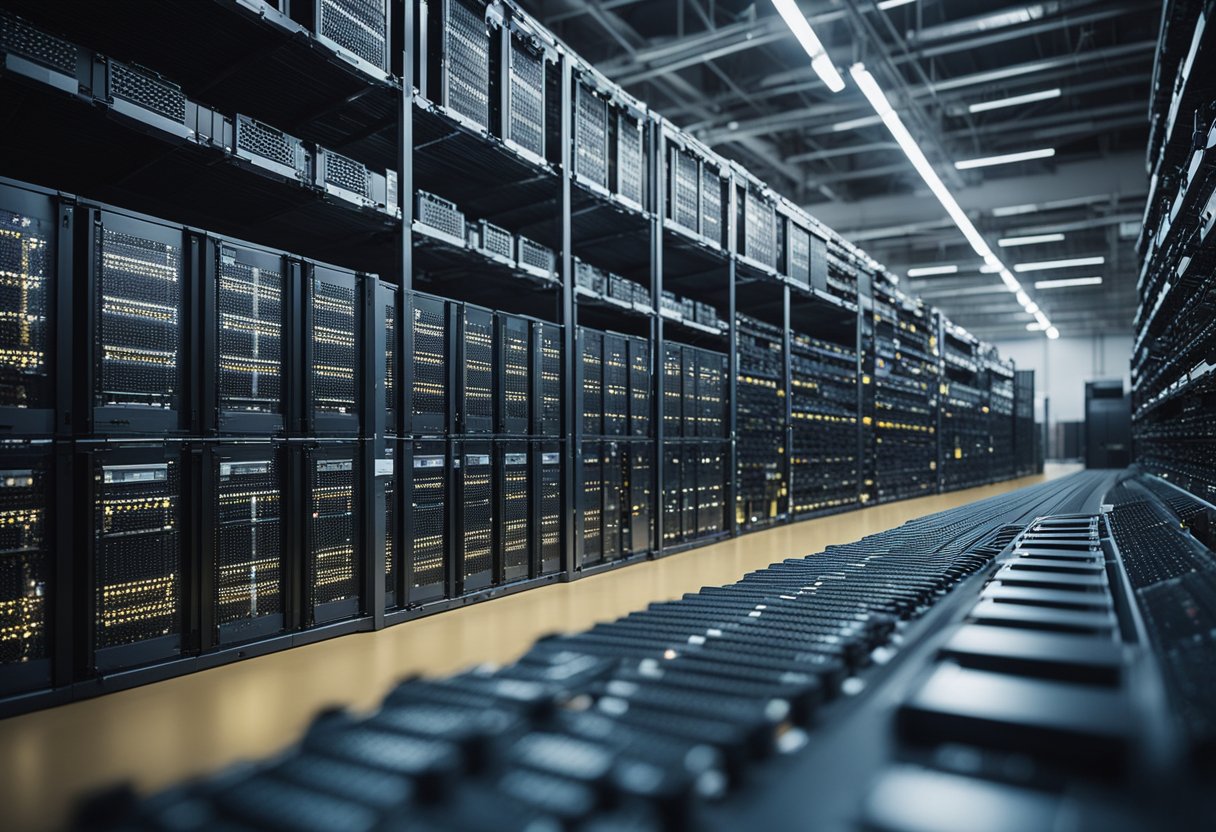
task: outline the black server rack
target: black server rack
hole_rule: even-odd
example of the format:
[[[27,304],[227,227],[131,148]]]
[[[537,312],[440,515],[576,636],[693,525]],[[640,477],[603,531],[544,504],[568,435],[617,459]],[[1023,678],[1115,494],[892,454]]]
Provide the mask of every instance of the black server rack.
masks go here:
[[[652,424],[653,383],[651,359],[652,352],[650,340],[643,338],[629,338],[627,345],[627,353],[629,368],[628,390],[629,394],[629,435],[633,437],[648,437],[652,435]]]
[[[0,271],[5,277],[0,283],[0,307],[6,314],[0,321],[0,427],[9,435],[48,435],[56,430],[56,387],[59,382],[54,363],[59,353],[56,337],[60,291],[70,294],[73,251],[70,238],[74,215],[71,205],[58,202],[51,193],[0,180]]]
[[[246,443],[226,442],[207,446],[204,450],[201,477],[204,546],[202,584],[203,645],[232,643],[266,637],[285,630],[287,623],[287,587],[293,579],[285,553],[295,550],[293,519],[287,512],[291,509],[291,461],[285,444],[279,440]]]
[[[655,488],[654,465],[654,443],[649,441],[635,442],[624,445],[626,457],[624,462],[627,481],[624,485],[624,493],[628,501],[627,509],[624,513],[626,519],[622,534],[623,538],[622,548],[625,555],[630,556],[644,554],[655,549],[654,532],[654,510]]]
[[[698,157],[692,151],[670,141],[668,160],[668,200],[667,217],[678,226],[694,235],[699,235],[701,230],[701,169]]]
[[[1035,421],[1035,370],[1017,370],[1015,374],[1015,412],[1014,445],[1016,464],[1016,475],[1020,477],[1029,476],[1037,472],[1038,436]]]
[[[408,403],[406,415],[408,432],[418,435],[441,435],[448,433],[450,422],[450,404],[456,399],[450,393],[454,386],[455,318],[459,306],[442,299],[418,293],[410,293],[406,322],[407,366],[408,378],[402,382],[407,386]]]
[[[747,187],[743,207],[743,246],[741,255],[752,262],[770,270],[776,269],[778,251],[776,210],[771,200],[757,192],[754,187]]]
[[[737,517],[740,527],[755,527],[769,524],[787,515],[789,491],[786,479],[785,376],[784,336],[781,328],[739,312],[737,316],[736,339],[738,370],[736,389],[737,400]]]
[[[383,78],[391,71],[390,48],[390,12],[388,0],[294,0],[290,7],[303,7],[312,14],[309,22],[318,40],[336,50],[340,56],[373,75]]]
[[[308,601],[307,623],[315,626],[354,616],[360,612],[361,560],[357,555],[362,545],[359,520],[361,499],[359,447],[353,440],[312,444],[304,450],[305,482],[305,542]]]
[[[623,111],[617,111],[613,120],[615,153],[612,161],[613,177],[613,192],[618,199],[637,210],[643,210],[645,206],[647,179],[647,168],[646,137],[643,118]]]
[[[603,364],[604,348],[604,333],[579,326],[577,347],[579,356],[575,393],[581,403],[575,410],[581,420],[582,432],[584,436],[598,436],[603,434],[604,415],[603,392],[604,368]]]
[[[680,540],[685,542],[693,540],[699,536],[698,523],[698,489],[701,472],[701,457],[699,444],[694,442],[686,442],[681,450],[681,475],[679,480],[680,510]],[[665,487],[670,488],[672,483],[665,481]]]
[[[622,513],[627,507],[627,501],[623,496],[624,473],[623,468],[623,450],[620,442],[603,442],[602,447],[602,534],[601,545],[603,560],[609,562],[617,560],[622,556]]]
[[[305,263],[306,284],[303,337],[304,373],[305,430],[312,436],[356,436],[360,429],[362,309],[362,277],[351,271],[328,265]]]
[[[401,534],[402,512],[398,502],[400,489],[398,456],[399,442],[391,437],[385,441],[381,456],[375,459],[375,474],[377,479],[383,480],[385,495],[384,524],[384,606],[385,610],[396,608],[401,598],[405,597],[401,589],[403,571],[402,564],[403,535]]]
[[[384,325],[384,352],[383,375],[384,397],[384,433],[390,436],[396,436],[404,432],[401,421],[402,369],[402,328],[399,324],[402,312],[402,293],[396,286],[382,281],[375,281],[376,303],[383,307]]]
[[[575,180],[595,190],[607,193],[609,184],[609,132],[608,128],[609,108],[608,102],[598,94],[584,81],[580,79],[574,84],[573,153],[573,172]]]
[[[310,154],[302,140],[275,127],[257,120],[247,114],[237,113],[234,119],[233,153],[236,161],[251,171],[287,183],[309,183],[313,179]]]
[[[578,489],[576,519],[576,567],[585,567],[601,563],[604,557],[602,532],[603,514],[603,484],[604,480],[602,443],[593,441],[583,441],[579,455]]]
[[[456,575],[459,580],[458,594],[465,594],[490,587],[494,580],[493,559],[494,497],[492,451],[490,441],[465,441],[454,444],[453,461],[455,488],[456,523],[453,532],[454,548],[456,556]]]
[[[495,314],[494,367],[496,378],[495,391],[497,433],[513,435],[526,435],[529,431],[530,417],[532,413],[533,367],[530,345],[530,324],[527,318],[499,312]],[[543,384],[535,384],[537,390],[543,389]]]
[[[667,342],[663,343],[663,362],[662,367],[664,388],[662,416],[665,436],[669,438],[678,438],[684,435],[684,419],[683,415],[684,397],[683,348],[678,344]]]
[[[811,233],[792,221],[788,224],[787,236],[786,273],[790,280],[802,287],[811,288]]]
[[[728,187],[727,180],[722,171],[707,160],[703,160],[701,168],[700,199],[700,234],[705,241],[715,248],[722,249],[726,247],[725,234],[728,227],[726,220],[728,202],[724,195]]]
[[[562,326],[542,321],[531,321],[533,362],[532,376],[534,382],[532,386],[534,407],[532,433],[538,436],[559,436],[563,433],[562,420],[563,385]]]
[[[449,591],[450,518],[452,471],[447,443],[443,440],[402,441],[402,454],[399,462],[402,472],[403,540],[404,568],[403,583],[406,588],[405,604],[415,605],[444,598]]]
[[[80,396],[89,402],[86,431],[97,435],[128,434],[164,435],[189,430],[189,400],[186,379],[188,339],[187,269],[192,243],[181,226],[169,225],[144,216],[107,208],[89,209],[86,221],[76,227],[83,236],[77,249],[90,254],[77,262],[87,300],[81,325],[93,352],[76,377],[84,386]]]
[[[626,336],[613,333],[604,333],[603,339],[602,374],[602,400],[603,408],[602,431],[605,436],[622,436],[628,432],[629,407],[629,372]]]
[[[549,575],[561,571],[562,563],[563,510],[562,455],[557,442],[532,442],[531,446],[533,491],[531,499],[533,539],[535,543],[535,575]]]
[[[728,357],[724,354],[706,350],[699,350],[697,356],[696,371],[697,375],[696,396],[697,408],[698,436],[702,438],[724,439],[728,430],[726,389],[728,372]]]
[[[531,466],[527,443],[522,441],[501,441],[495,443],[495,489],[496,512],[494,525],[495,533],[495,580],[500,584],[528,578],[532,560],[533,528],[530,504],[532,493],[530,472]]]
[[[696,498],[696,537],[711,537],[722,533],[725,528],[725,479],[727,460],[726,444],[722,442],[702,442],[695,446],[697,455]]]
[[[6,443],[0,447],[4,462],[0,464],[0,696],[49,687],[51,680],[51,618],[59,601],[52,592],[57,525],[55,513],[55,460],[49,443]]]
[[[698,371],[700,350],[696,348],[685,346],[682,351],[681,359],[682,423],[682,436],[690,438],[699,436],[700,416],[698,394]]]
[[[517,20],[513,18],[508,27],[506,63],[505,100],[502,122],[503,140],[508,146],[538,161],[543,161],[546,156],[548,101],[547,68],[556,59],[553,50]]]
[[[91,649],[87,667],[99,674],[178,656],[184,648],[187,547],[185,538],[186,508],[190,503],[182,448],[175,443],[130,443],[83,449],[77,462],[88,475],[77,477],[82,490],[81,505],[92,507],[92,522],[78,533],[87,540],[88,634]]]
[[[459,432],[465,434],[491,434],[494,428],[494,313],[489,310],[463,303],[459,311],[459,326],[457,360],[459,385],[458,406],[456,417]]]
[[[485,3],[480,0],[440,0],[439,14],[435,16],[441,48],[427,55],[436,62],[435,75],[440,78],[440,103],[454,117],[484,131],[490,129],[490,36]]]
[[[203,362],[200,400],[205,432],[231,434],[277,434],[299,427],[290,422],[293,414],[291,369],[295,367],[292,328],[299,301],[301,265],[280,252],[222,238],[208,237],[204,240],[202,271]]]
[[[682,487],[685,463],[685,452],[688,446],[678,442],[666,443],[662,449],[663,492],[659,495],[661,504],[662,518],[662,545],[667,546],[680,542],[683,538],[683,496]]]

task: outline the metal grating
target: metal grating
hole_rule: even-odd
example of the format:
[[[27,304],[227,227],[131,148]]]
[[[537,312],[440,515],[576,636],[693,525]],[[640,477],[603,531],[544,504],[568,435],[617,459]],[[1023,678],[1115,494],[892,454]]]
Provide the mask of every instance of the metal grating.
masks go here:
[[[492,569],[492,542],[491,538],[493,521],[492,488],[492,468],[488,454],[465,454],[461,468],[462,495],[460,531],[463,549],[463,576],[466,580]]]
[[[467,308],[463,309],[461,334],[463,358],[462,373],[462,418],[465,432],[491,432],[493,428],[493,320],[491,312]]]
[[[521,267],[526,267],[538,271],[548,277],[553,277],[555,270],[556,257],[553,250],[522,236],[518,236],[518,262]]]
[[[314,278],[312,296],[313,313],[312,328],[312,363],[313,407],[316,412],[340,414],[352,414],[357,412],[356,405],[357,388],[356,377],[359,360],[356,332],[356,291],[353,285]]]
[[[527,321],[512,316],[501,315],[501,350],[502,364],[501,373],[503,416],[505,425],[521,426],[518,432],[527,432],[530,409],[529,389],[530,383],[529,343]]]
[[[313,463],[313,478],[309,505],[312,533],[310,558],[311,568],[311,599],[314,607],[358,596],[355,549],[355,486],[354,463],[353,459],[316,459]]]
[[[539,505],[539,535],[540,539],[539,559],[542,571],[549,571],[560,567],[561,553],[562,503],[561,456],[557,453],[542,453],[541,458]]]
[[[697,476],[697,529],[700,534],[709,535],[721,532],[724,526],[724,484],[725,462],[722,447],[716,443],[712,445],[702,445]]]
[[[698,368],[700,351],[695,348],[685,347],[683,351],[682,362],[682,411],[683,437],[694,437],[699,434],[698,379]]]
[[[235,124],[237,150],[268,161],[274,164],[294,171],[297,176],[303,177],[306,173],[303,146],[299,139],[242,114],[237,114]]]
[[[509,62],[509,110],[506,122],[506,138],[526,150],[543,158],[545,150],[545,63],[544,56],[518,37],[511,37],[510,41]]]
[[[603,402],[604,418],[603,430],[605,435],[623,435],[627,430],[629,399],[629,369],[626,351],[626,339],[622,336],[614,334],[606,334],[603,340]]]
[[[181,494],[179,466],[176,461],[126,465],[106,465],[99,458],[94,471],[98,491],[94,501],[94,530],[96,551],[94,569],[94,646],[99,649],[139,642],[180,633],[182,562],[180,539],[180,510]]]
[[[445,81],[445,107],[484,128],[489,127],[489,61],[490,39],[481,4],[467,0],[444,0],[443,48]]]
[[[664,344],[663,353],[664,392],[663,399],[663,422],[665,434],[669,437],[679,437],[683,435],[682,411],[683,362],[681,346],[674,344]]]
[[[790,223],[789,228],[790,242],[788,276],[795,282],[805,286],[810,286],[810,259],[811,244],[809,232],[793,223]]]
[[[652,505],[654,487],[652,454],[654,446],[650,443],[633,443],[629,449],[629,474],[628,491],[630,502],[628,513],[629,517],[629,553],[639,553],[647,551],[652,547],[653,526]]]
[[[48,366],[51,257],[48,238],[40,220],[0,208],[0,407],[25,408],[45,408],[50,406],[52,389]]]
[[[263,616],[282,613],[282,477],[278,459],[269,453],[266,459],[246,461],[222,460],[218,461],[216,501],[217,525],[215,529],[215,619],[217,625],[251,621]]]
[[[698,355],[697,376],[697,391],[699,435],[703,437],[720,437],[725,435],[725,401],[724,394],[727,370],[727,357],[719,353],[704,351]]]
[[[602,434],[603,402],[603,334],[583,327],[580,331],[582,374],[582,426],[584,435],[594,436]]]
[[[25,468],[0,470],[0,666],[44,658],[48,653],[47,628],[47,596],[51,554],[47,537],[47,511],[50,489],[45,465],[38,465]]]
[[[386,72],[389,70],[387,36],[388,31],[387,0],[320,0],[318,34],[359,58]]]
[[[540,337],[541,360],[540,364],[541,400],[540,425],[537,433],[547,435],[561,433],[562,379],[562,335],[560,326],[548,324],[541,324],[542,330]]]
[[[395,394],[397,382],[397,311],[395,302],[384,303],[385,337],[385,357],[384,370],[386,410],[392,413],[396,408]],[[390,423],[387,428],[389,433],[396,433],[396,425]],[[394,291],[393,297],[397,296]]]
[[[616,443],[605,443],[603,455],[603,485],[602,548],[604,560],[608,561],[617,560],[621,556],[623,488],[622,476],[623,470],[621,449]]]
[[[745,201],[745,255],[753,261],[769,267],[776,267],[776,221],[775,210],[773,206],[748,189]]]
[[[396,527],[396,462],[390,447],[389,454],[393,474],[385,478],[385,509],[384,546],[385,568],[384,574],[386,594],[390,595],[396,591],[397,562],[396,547],[397,540]]]
[[[447,549],[447,459],[441,455],[414,455],[411,509],[413,534],[409,544],[411,548],[412,580],[414,588],[443,584]]]
[[[476,247],[488,255],[495,255],[514,261],[514,235],[507,230],[481,219],[476,227]]]
[[[17,17],[4,13],[0,13],[0,51],[21,56],[58,70],[63,73],[74,76],[77,72],[78,48],[69,42],[52,36],[33,28]]]
[[[220,409],[280,414],[282,395],[283,333],[282,297],[285,277],[280,262],[279,270],[268,270],[244,261],[241,250],[221,244],[218,254],[216,291],[218,364],[217,371],[217,397]]]
[[[697,159],[689,152],[673,147],[671,156],[672,160],[671,192],[671,218],[680,225],[695,233],[699,231],[699,195],[700,173]]]
[[[629,394],[630,398],[629,431],[632,436],[649,436],[651,431],[651,414],[652,388],[650,343],[648,339],[634,338],[629,341]]]
[[[581,458],[580,509],[582,524],[582,565],[598,564],[603,558],[602,541],[602,507],[603,471],[600,443],[586,443],[583,448]]]
[[[529,533],[529,490],[528,457],[526,453],[505,453],[503,457],[503,483],[501,528],[502,538],[502,568],[507,575],[527,575],[530,538]]]
[[[714,169],[707,165],[702,165],[700,194],[701,200],[700,212],[701,220],[701,234],[715,245],[720,247],[723,243],[723,216],[722,193],[722,179]]]
[[[117,61],[109,61],[109,96],[123,99],[179,124],[186,124],[186,98],[178,87],[165,81],[157,76],[146,74]]]
[[[576,89],[575,114],[575,139],[574,172],[579,178],[606,189],[608,185],[608,103],[579,82]]]
[[[368,200],[372,200],[372,173],[366,166],[354,160],[328,150],[319,149],[317,160],[320,171],[321,184],[341,189]]]
[[[416,195],[415,222],[436,230],[455,239],[466,240],[466,222],[464,213],[452,202],[425,191],[418,191]]]
[[[96,238],[97,283],[96,322],[96,355],[100,358],[95,373],[94,403],[99,406],[119,405],[175,409],[180,391],[180,319],[183,296],[180,247],[103,228]]]
[[[682,536],[681,489],[684,445],[672,444],[663,448],[663,471],[664,487],[661,493],[663,526],[662,531],[663,543],[667,544],[680,541]]]
[[[642,123],[620,112],[617,116],[617,148],[616,167],[617,181],[616,186],[618,195],[638,205],[643,205],[645,173]]]
[[[448,345],[446,309],[443,301],[430,298],[415,298],[412,311],[413,321],[412,332],[413,378],[411,396],[413,415],[417,417],[433,417],[446,420],[447,408]]]

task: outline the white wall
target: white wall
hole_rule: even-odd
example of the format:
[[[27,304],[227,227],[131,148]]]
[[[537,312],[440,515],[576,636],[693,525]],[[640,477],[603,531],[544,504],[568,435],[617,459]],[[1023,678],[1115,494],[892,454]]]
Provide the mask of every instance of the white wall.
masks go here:
[[[1132,336],[1099,336],[1080,338],[1062,337],[1054,341],[1041,336],[1029,338],[995,342],[1002,356],[1013,359],[1017,369],[1035,370],[1036,400],[1036,418],[1041,421],[1043,417],[1042,397],[1046,395],[1050,401],[1050,425],[1062,421],[1084,421],[1084,382],[1099,379],[1122,378],[1126,389],[1130,389],[1130,362],[1132,346]]]

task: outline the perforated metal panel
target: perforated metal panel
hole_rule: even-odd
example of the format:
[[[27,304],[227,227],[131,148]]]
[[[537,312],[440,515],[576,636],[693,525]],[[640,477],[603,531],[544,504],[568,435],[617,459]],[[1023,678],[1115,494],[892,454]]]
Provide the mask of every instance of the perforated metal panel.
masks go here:
[[[387,0],[318,0],[318,34],[355,56],[384,71],[389,70],[387,38],[388,29],[387,10]]]
[[[421,452],[416,447],[412,462],[411,507],[412,536],[409,541],[412,575],[412,585],[414,589],[442,586],[444,582],[446,557],[448,544],[447,517],[447,495],[448,467],[446,457],[437,447],[424,447]]]
[[[493,431],[493,392],[494,388],[493,371],[493,315],[489,311],[466,306],[462,309],[460,338],[462,355],[461,378],[461,412],[462,430],[467,433],[488,433]]]
[[[449,109],[483,127],[489,126],[489,33],[484,17],[484,5],[474,0],[443,0],[443,62],[445,97],[444,103]]]
[[[765,266],[776,267],[776,221],[775,208],[748,188],[745,201],[745,255],[750,259]]]
[[[532,325],[542,328],[539,335],[539,346],[541,351],[540,372],[540,423],[536,430],[537,435],[559,435],[562,431],[561,423],[562,403],[562,333],[559,325],[538,322]]]
[[[722,179],[715,170],[708,165],[702,164],[700,198],[701,234],[719,248],[723,243],[723,222]]]
[[[543,158],[545,151],[545,63],[544,56],[519,37],[511,37],[508,60],[509,65],[508,114],[505,125],[505,138],[526,150]]]
[[[372,185],[372,173],[365,165],[335,152],[320,148],[317,154],[318,184],[343,190],[369,201],[373,200]]]
[[[493,522],[492,485],[492,468],[489,454],[466,454],[462,458],[459,473],[461,482],[460,527],[460,541],[463,554],[461,573],[466,582],[482,573],[488,573],[492,566],[492,526]]]
[[[257,266],[242,249],[222,244],[218,250],[216,269],[217,349],[219,362],[216,373],[217,399],[221,410],[282,413],[283,316],[282,307],[285,276],[281,259],[276,261],[278,268],[273,270]]]
[[[386,409],[391,412],[395,410],[398,366],[397,347],[397,310],[395,301],[397,294],[395,290],[390,293],[391,301],[384,304],[385,335],[385,355],[384,372]],[[389,423],[386,428],[389,433],[396,433],[397,425]]]
[[[545,574],[557,571],[561,563],[562,494],[561,467],[561,454],[556,452],[545,452],[540,455],[539,486],[539,550],[540,570]]]
[[[643,145],[643,133],[640,122],[623,113],[617,113],[616,194],[639,205],[644,204],[645,160]]]
[[[663,344],[663,366],[664,382],[663,407],[664,432],[667,437],[679,437],[683,435],[683,421],[682,417],[683,407],[683,367],[682,348],[675,344]]]
[[[634,338],[629,340],[628,348],[629,368],[629,396],[630,400],[629,431],[632,436],[649,436],[651,432],[652,382],[650,343],[648,339]]]
[[[183,295],[180,246],[171,245],[102,227],[96,237],[97,299],[94,312],[97,364],[95,368],[94,402],[98,406],[138,406],[176,410],[181,389],[179,360]]]
[[[727,370],[727,357],[720,353],[703,351],[698,355],[697,376],[697,392],[699,433],[700,437],[720,437],[725,435],[725,399],[724,395]]]
[[[576,87],[574,138],[574,172],[579,178],[604,188],[608,188],[608,103],[579,82]]]
[[[21,56],[57,70],[65,74],[76,76],[78,51],[75,45],[37,30],[15,16],[5,13],[0,14],[0,51]]]
[[[593,436],[602,434],[603,404],[603,333],[580,327],[579,340],[581,353],[580,358],[582,369],[582,427],[584,435]]]
[[[500,556],[503,573],[506,579],[513,580],[527,576],[531,537],[529,533],[529,474],[528,455],[522,449],[518,452],[507,452],[501,455],[502,470],[500,476],[502,493],[500,499],[501,511],[500,522],[501,547]]]
[[[629,479],[628,485],[629,505],[629,553],[639,553],[647,551],[653,547],[654,465],[652,457],[655,445],[648,443],[631,443],[628,451],[629,465],[628,469]]]
[[[41,462],[9,468],[10,460],[0,472],[0,666],[44,658],[48,654],[47,627],[51,551],[48,538],[48,510],[51,491],[46,462]]]
[[[396,524],[397,520],[396,498],[397,490],[397,467],[394,451],[390,448],[387,456],[393,466],[393,474],[382,478],[385,486],[385,516],[384,545],[385,567],[384,574],[386,595],[391,595],[396,591],[398,559],[397,545],[398,539]]]
[[[180,633],[181,588],[183,563],[180,542],[181,481],[178,461],[174,460],[138,464],[108,465],[99,457],[94,464],[95,489],[94,510],[95,559],[93,596],[94,610],[94,647],[103,648],[124,645]]]
[[[215,620],[217,625],[248,621],[283,612],[282,593],[282,475],[279,457],[269,448],[265,458],[252,460],[218,459],[216,472],[215,585]]]
[[[475,227],[475,247],[487,254],[504,258],[513,262],[515,258],[514,241],[514,235],[508,231],[481,219]]]
[[[253,161],[263,160],[270,163],[272,168],[283,174],[307,178],[307,161],[301,141],[297,138],[242,114],[237,114],[235,121],[235,141],[238,154],[242,154]]]
[[[682,358],[682,411],[683,437],[694,437],[699,435],[700,421],[700,414],[698,398],[698,358],[700,351],[695,348],[684,347]]]
[[[466,238],[465,214],[452,202],[425,191],[417,191],[415,203],[415,222],[436,230],[449,237],[463,242]]]
[[[709,535],[720,533],[724,528],[725,458],[724,447],[718,443],[701,445],[697,477],[697,522],[698,534]]]
[[[109,95],[127,101],[177,123],[186,124],[186,98],[179,88],[156,76],[144,72],[116,61],[109,61]]]
[[[624,462],[620,445],[616,443],[603,443],[603,483],[602,548],[604,560],[611,561],[621,558],[622,534],[622,514],[628,505],[628,498],[623,489],[623,470]]]
[[[602,538],[602,521],[603,509],[602,502],[603,480],[602,450],[600,443],[583,443],[581,452],[579,510],[581,514],[581,563],[585,566],[603,561]]]
[[[357,300],[354,282],[323,280],[318,277],[311,282],[312,292],[312,360],[310,369],[312,385],[312,405],[315,412],[337,414],[357,414],[357,369],[359,365],[359,356],[356,321]]]
[[[528,269],[539,276],[552,277],[555,272],[556,257],[553,250],[522,236],[518,236],[517,259],[519,267]]]
[[[500,371],[501,431],[522,434],[528,432],[531,401],[529,393],[531,372],[529,342],[529,326],[526,320],[515,316],[499,313],[498,352],[501,364]]]
[[[445,304],[442,300],[415,296],[412,305],[412,334],[413,376],[411,395],[411,408],[416,423],[425,422],[432,429],[446,424],[448,395],[448,324]]]
[[[603,431],[605,435],[618,436],[626,433],[628,422],[629,392],[629,370],[625,336],[608,333],[603,337]]]
[[[699,197],[700,173],[698,161],[692,154],[673,146],[671,150],[670,203],[671,219],[687,229],[695,233],[699,232]]]
[[[49,231],[39,219],[22,215],[0,207],[0,407],[27,408],[46,408],[51,406],[51,385],[48,362],[49,341],[50,283],[53,265],[49,242]]]
[[[324,604],[358,597],[358,583],[355,550],[355,468],[353,458],[340,459],[314,459],[311,464],[312,476],[309,509],[311,521],[311,549],[309,553],[311,598],[314,607]]]
[[[811,245],[809,232],[791,222],[789,226],[789,253],[788,276],[794,281],[805,286],[810,286],[810,253]]]
[[[685,446],[678,444],[671,444],[663,447],[663,477],[664,483],[661,498],[663,517],[662,537],[664,545],[680,541],[683,535],[682,528],[682,478],[684,463],[683,454]]]

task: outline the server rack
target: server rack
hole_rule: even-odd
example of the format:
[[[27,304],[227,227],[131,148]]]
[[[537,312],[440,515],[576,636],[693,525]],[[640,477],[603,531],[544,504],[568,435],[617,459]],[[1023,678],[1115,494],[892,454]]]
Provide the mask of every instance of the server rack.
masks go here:
[[[626,336],[613,333],[605,333],[602,338],[603,351],[602,356],[602,431],[605,436],[624,436],[628,431],[630,398],[629,383],[629,371]]]
[[[528,453],[527,443],[522,441],[497,441],[495,449],[495,553],[495,583],[508,583],[529,577],[533,559],[533,541],[531,469],[532,461]]]
[[[375,477],[384,481],[384,530],[383,534],[384,564],[383,580],[384,586],[384,609],[389,610],[398,607],[400,599],[406,597],[402,587],[404,535],[402,534],[403,514],[399,501],[401,486],[399,478],[400,467],[398,463],[400,442],[393,436],[384,441],[382,456],[375,459]]]
[[[305,540],[308,612],[306,620],[309,625],[319,625],[355,616],[361,609],[362,558],[358,557],[362,544],[359,518],[363,499],[359,448],[355,441],[313,442],[303,450],[305,474]]]
[[[462,303],[460,307],[457,363],[459,370],[459,399],[455,421],[462,434],[488,434],[494,431],[494,314],[489,310]]]
[[[67,602],[57,597],[56,588],[64,586],[64,581],[54,581],[56,541],[59,534],[55,498],[56,493],[55,456],[50,443],[10,442],[0,446],[4,461],[0,468],[0,697],[48,687],[52,683],[53,625],[56,606]]]
[[[491,442],[467,440],[454,443],[453,464],[455,487],[455,525],[451,531],[455,554],[455,574],[458,580],[457,594],[465,594],[490,587],[494,580],[493,534],[494,522],[494,484]]]
[[[480,0],[439,0],[437,13],[434,17],[436,30],[431,35],[440,48],[422,57],[430,64],[429,73],[439,78],[439,102],[453,118],[477,130],[487,131],[491,128],[490,86],[490,53],[491,43],[486,4]]]
[[[549,70],[557,59],[556,52],[550,43],[522,19],[513,16],[504,30],[504,45],[506,69],[503,91],[504,103],[502,107],[502,136],[505,143],[515,151],[543,164],[547,154]]]
[[[445,598],[450,592],[453,583],[451,570],[452,534],[450,529],[453,512],[448,511],[452,500],[453,467],[448,444],[443,440],[403,440],[400,464],[403,472],[401,504],[405,507],[403,519],[405,604],[416,605]]]
[[[627,354],[629,369],[628,387],[629,409],[629,435],[633,437],[647,437],[652,435],[652,416],[653,384],[651,358],[652,354],[650,340],[642,338],[630,338],[627,343]]]
[[[364,279],[371,279],[352,271],[318,263],[307,263],[305,269],[307,288],[304,295],[303,331],[305,430],[313,436],[357,436],[360,430],[362,343]]]
[[[564,390],[562,326],[542,321],[531,321],[533,368],[530,376],[533,380],[533,402],[534,408],[532,433],[538,436],[559,436],[562,432],[562,421]]]
[[[609,105],[607,100],[596,88],[595,80],[589,72],[573,82],[574,97],[573,104],[573,148],[572,171],[575,181],[593,191],[607,194],[609,183]]]
[[[583,440],[579,452],[578,483],[575,562],[576,568],[583,568],[601,563],[604,559],[603,528],[604,451],[602,442]]]
[[[409,432],[419,435],[442,435],[449,431],[455,363],[449,358],[456,354],[455,342],[457,305],[436,297],[414,292],[409,295],[409,313],[406,319],[405,341],[410,347],[409,377],[407,387],[409,401],[407,412]]]
[[[622,552],[627,557],[649,553],[655,549],[654,528],[654,506],[655,492],[654,459],[655,447],[653,442],[631,442],[624,446],[626,456],[625,465],[627,479],[623,486],[624,491],[628,496],[628,506],[625,515],[627,519],[623,531]]]
[[[495,401],[495,407],[497,432],[502,434],[525,435],[529,432],[530,418],[535,408],[532,403],[533,375],[533,358],[530,351],[529,321],[523,317],[495,312],[494,371],[497,378]]]
[[[604,434],[604,334],[585,327],[578,327],[578,351],[579,359],[576,386],[576,394],[582,403],[576,407],[581,419],[581,433],[585,436],[600,436]]]
[[[627,481],[623,467],[625,461],[622,444],[617,442],[604,442],[600,445],[602,450],[601,463],[601,497],[602,503],[601,524],[601,545],[602,559],[607,562],[619,560],[622,556],[622,535],[624,514],[628,509],[628,499],[623,493],[623,486]]]
[[[386,77],[391,70],[390,47],[391,15],[389,0],[297,0],[292,6],[300,6],[310,18],[307,22],[320,42],[333,48],[340,56],[356,65],[360,70],[381,78]]]
[[[533,441],[531,445],[531,458],[533,488],[530,496],[532,535],[535,546],[533,576],[537,577],[560,572],[563,546],[562,475],[562,455],[556,442]]]

